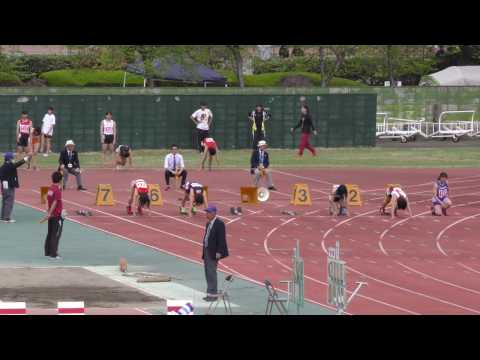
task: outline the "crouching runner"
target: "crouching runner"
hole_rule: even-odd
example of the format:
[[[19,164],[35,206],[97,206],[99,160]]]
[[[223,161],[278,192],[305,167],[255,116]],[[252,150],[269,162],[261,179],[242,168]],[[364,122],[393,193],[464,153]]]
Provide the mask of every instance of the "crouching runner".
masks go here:
[[[340,216],[344,216],[348,215],[348,203],[347,199],[348,195],[348,191],[346,185],[342,184],[340,185],[334,185],[332,193],[329,197],[330,206],[329,211],[330,215]]]
[[[132,160],[133,156],[131,148],[127,145],[119,145],[115,151],[116,154],[114,162],[114,166],[116,167],[116,170],[120,170],[122,168],[126,166],[128,159],[129,166],[132,167]]]
[[[187,182],[184,187],[185,191],[185,195],[182,201],[180,211],[182,215],[186,215],[191,216],[195,214],[197,210],[196,207],[202,205],[205,210],[208,206],[207,198],[205,189],[202,184],[195,182]],[[185,206],[188,201],[190,204],[190,209],[188,212]]]
[[[386,211],[386,207],[389,206],[390,208],[392,220],[397,214],[397,210],[407,210],[410,216],[412,216],[412,212],[409,205],[409,201],[407,196],[405,192],[399,187],[395,187],[391,186],[386,191],[386,195],[384,203],[380,209],[380,213],[383,215],[390,215]]]
[[[131,182],[131,188],[130,197],[128,201],[127,212],[128,215],[134,215],[132,209],[133,205],[137,210],[137,215],[143,215],[143,209],[147,209],[150,210],[150,201],[148,185],[144,179],[138,179]],[[148,215],[151,215],[150,211]]]
[[[437,216],[441,216],[442,214],[447,217],[447,210],[452,204],[451,200],[449,199],[449,195],[448,176],[446,172],[442,172],[439,176],[434,184],[433,191],[434,195],[432,201],[432,215]]]

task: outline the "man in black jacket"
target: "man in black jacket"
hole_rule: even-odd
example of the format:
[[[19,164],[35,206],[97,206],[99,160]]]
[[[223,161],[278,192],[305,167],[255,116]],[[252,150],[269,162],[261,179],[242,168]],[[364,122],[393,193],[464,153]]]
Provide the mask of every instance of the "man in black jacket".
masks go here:
[[[266,177],[269,190],[275,191],[276,189],[273,184],[272,176],[269,167],[270,164],[269,159],[269,155],[267,151],[266,152],[267,145],[266,141],[263,140],[258,143],[258,149],[253,152],[251,158],[251,174],[255,176],[254,179],[254,186],[258,187],[261,178]]]
[[[21,160],[17,162],[13,162],[15,155],[11,152],[7,152],[4,156],[5,162],[0,168],[0,182],[1,186],[2,198],[1,221],[9,223],[14,223],[15,221],[11,216],[13,209],[15,198],[15,189],[20,187],[19,186],[17,168],[21,166],[26,163],[29,159],[29,157],[25,157]]]
[[[64,180],[63,186],[63,190],[65,190],[67,185],[68,179],[69,174],[76,176],[77,186],[77,190],[87,190],[82,186],[81,172],[79,160],[77,151],[74,150],[75,145],[72,140],[68,140],[65,145],[65,149],[60,153],[59,164],[59,170],[63,172]]]
[[[205,273],[207,285],[207,296],[202,299],[208,302],[216,301],[218,295],[217,280],[217,271],[218,261],[229,256],[226,240],[226,231],[224,222],[217,217],[217,208],[213,205],[211,205],[205,210],[208,221],[203,241],[203,247],[202,258],[204,262]]]

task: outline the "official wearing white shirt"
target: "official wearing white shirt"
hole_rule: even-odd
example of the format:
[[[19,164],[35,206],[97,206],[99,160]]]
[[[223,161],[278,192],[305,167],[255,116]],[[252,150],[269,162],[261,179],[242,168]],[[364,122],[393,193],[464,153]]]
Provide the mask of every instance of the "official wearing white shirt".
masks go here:
[[[171,149],[171,153],[165,157],[164,165],[165,171],[166,191],[170,189],[170,177],[181,177],[181,185],[183,188],[186,182],[187,174],[182,154],[178,154],[178,145],[172,145]]]
[[[207,107],[207,103],[201,103],[201,108],[194,112],[191,116],[192,120],[196,126],[198,134],[198,138],[199,152],[203,153],[205,147],[201,144],[205,138],[209,137],[209,132],[213,117],[212,113]]]
[[[53,107],[49,107],[47,112],[44,117],[42,121],[42,134],[41,139],[40,152],[44,152],[44,156],[48,156],[51,151],[51,139],[53,135],[53,130],[56,123],[56,119]]]

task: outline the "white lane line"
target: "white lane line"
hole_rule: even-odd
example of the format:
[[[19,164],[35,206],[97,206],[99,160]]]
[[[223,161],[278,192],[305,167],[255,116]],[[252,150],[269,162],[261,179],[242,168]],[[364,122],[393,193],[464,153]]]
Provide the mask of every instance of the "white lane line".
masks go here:
[[[412,272],[416,273],[423,276],[424,277],[436,281],[445,285],[453,287],[469,292],[473,293],[477,295],[480,295],[480,291],[464,287],[460,285],[443,280],[430,275],[412,268],[398,261],[394,262]]]
[[[480,274],[480,271],[474,269],[460,262],[458,262],[458,266],[459,265],[464,268],[474,273],[479,274]]]
[[[464,306],[445,300],[426,294],[397,285],[388,282],[374,277],[366,274],[347,266],[348,269],[354,273],[372,280],[387,286],[415,295],[434,301],[438,302],[454,307],[458,308],[478,314],[480,314],[480,311]]]
[[[463,218],[447,226],[437,235],[436,240],[435,238],[437,248],[444,256],[448,256],[440,244],[440,241],[444,233],[454,226],[465,221],[475,218],[479,216],[480,216],[480,213],[474,215]]]

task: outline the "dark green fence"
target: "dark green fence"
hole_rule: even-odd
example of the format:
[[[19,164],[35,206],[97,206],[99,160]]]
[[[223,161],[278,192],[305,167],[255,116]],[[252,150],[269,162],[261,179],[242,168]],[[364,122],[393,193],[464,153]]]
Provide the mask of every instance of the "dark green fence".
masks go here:
[[[73,139],[77,144],[80,151],[98,150],[100,146],[99,126],[106,111],[112,111],[118,126],[120,143],[129,143],[134,149],[149,149],[166,148],[172,143],[176,143],[183,148],[195,148],[195,127],[189,116],[199,107],[200,102],[206,101],[214,116],[211,134],[223,149],[247,148],[251,146],[251,127],[247,116],[253,109],[257,103],[262,103],[272,113],[272,119],[267,125],[267,139],[273,148],[292,148],[298,143],[299,131],[294,138],[288,130],[299,121],[301,101],[306,101],[309,105],[319,133],[317,137],[312,137],[313,145],[323,147],[374,146],[377,102],[377,94],[323,94],[302,96],[298,94],[286,95],[249,95],[239,94],[219,95],[215,94],[193,95],[182,93],[131,95],[111,94],[83,95],[31,94],[18,92],[14,95],[0,95],[0,150],[14,149],[15,143],[15,124],[22,110],[27,110],[35,125],[39,126],[48,106],[52,106],[56,109],[57,121],[54,137],[54,148],[57,152],[67,139]]]

